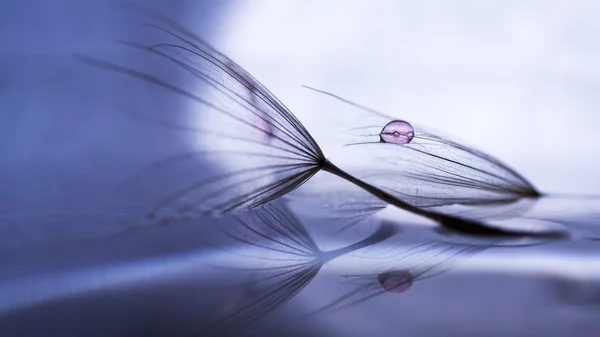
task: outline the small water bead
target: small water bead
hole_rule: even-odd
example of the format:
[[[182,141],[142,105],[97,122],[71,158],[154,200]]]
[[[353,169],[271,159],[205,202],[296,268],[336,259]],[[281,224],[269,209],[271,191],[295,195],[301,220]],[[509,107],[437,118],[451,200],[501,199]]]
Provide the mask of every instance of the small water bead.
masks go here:
[[[401,144],[406,144],[411,142],[414,136],[414,129],[411,124],[405,121],[401,120],[394,120],[385,125],[380,134],[380,142],[388,143]]]
[[[408,271],[400,270],[395,271],[391,271],[383,273],[378,275],[377,278],[382,287],[388,292],[395,293],[402,293],[408,290],[412,286],[413,280],[413,276]]]

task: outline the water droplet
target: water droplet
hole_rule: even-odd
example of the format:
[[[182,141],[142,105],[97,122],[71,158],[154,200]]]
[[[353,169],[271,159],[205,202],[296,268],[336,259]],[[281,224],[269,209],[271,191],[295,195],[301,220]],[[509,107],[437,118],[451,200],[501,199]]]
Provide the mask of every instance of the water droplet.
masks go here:
[[[410,143],[414,136],[414,129],[411,124],[405,121],[399,120],[395,120],[385,125],[380,134],[380,142],[400,144],[405,144]]]
[[[399,270],[397,271],[391,271],[379,274],[377,278],[382,287],[387,291],[393,293],[402,293],[408,290],[412,286],[413,278],[411,274],[407,271]]]

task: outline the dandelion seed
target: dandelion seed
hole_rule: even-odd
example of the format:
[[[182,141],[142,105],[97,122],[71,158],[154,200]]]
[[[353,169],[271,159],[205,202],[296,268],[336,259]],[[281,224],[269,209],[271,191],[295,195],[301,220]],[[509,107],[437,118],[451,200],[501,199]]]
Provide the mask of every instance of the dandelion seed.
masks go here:
[[[347,180],[386,203],[435,221],[445,227],[472,235],[527,235],[528,233],[514,230],[508,231],[487,225],[481,221],[435,211],[410,203],[405,196],[409,191],[394,189],[403,175],[393,171],[386,175],[381,169],[377,174],[385,183],[371,179],[359,179],[330,162],[314,139],[297,118],[277,98],[240,66],[186,29],[154,12],[142,10],[143,14],[157,22],[145,26],[163,35],[164,41],[145,45],[128,43],[128,45],[167,60],[177,69],[201,86],[199,93],[148,73],[81,55],[76,55],[77,59],[95,67],[130,77],[159,87],[204,108],[201,114],[225,123],[216,128],[187,130],[204,136],[206,146],[215,151],[197,151],[226,171],[222,174],[202,178],[174,191],[158,202],[150,214],[173,218],[206,214],[219,214],[258,207],[287,194],[302,185],[320,171],[325,171]],[[418,182],[445,187],[451,186],[465,190],[489,190],[483,195],[435,196],[419,193],[419,199],[434,198],[431,205],[496,201],[494,195],[508,190],[510,196],[522,196],[510,192],[519,191],[528,184],[515,184],[518,179],[508,180],[475,166],[463,164],[452,158],[439,159],[445,166],[432,166],[423,161],[424,158],[442,158],[440,154],[432,153],[422,149],[424,144],[414,139],[443,143],[431,137],[424,137],[415,130],[412,137],[407,124],[397,122],[388,127],[398,129],[398,139],[405,141],[399,147],[416,156],[416,170],[408,163],[393,161],[396,165],[409,164],[402,168]],[[178,155],[165,161],[169,163],[194,157]],[[494,180],[482,182],[469,173],[476,173]],[[386,130],[378,140],[394,137],[394,130],[388,135]],[[481,154],[464,148],[464,152],[479,158]],[[456,171],[458,167],[470,169],[468,175]],[[164,125],[177,129],[186,129],[165,121]],[[529,195],[537,195],[534,189],[528,189]],[[499,187],[493,184],[498,181],[505,183]],[[463,148],[454,144],[455,151]],[[497,164],[492,159],[487,162]]]

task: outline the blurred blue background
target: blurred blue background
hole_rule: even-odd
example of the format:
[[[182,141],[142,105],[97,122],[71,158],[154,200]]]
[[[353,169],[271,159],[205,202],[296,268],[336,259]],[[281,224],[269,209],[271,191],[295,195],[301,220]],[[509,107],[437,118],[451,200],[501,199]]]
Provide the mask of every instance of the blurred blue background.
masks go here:
[[[4,0],[0,5],[0,246],[0,336],[171,336],[184,334],[216,315],[203,309],[207,301],[227,301],[201,289],[218,281],[218,277],[188,261],[210,254],[203,242],[224,219],[177,223],[171,227],[108,239],[96,239],[118,233],[122,225],[145,214],[149,203],[140,193],[113,193],[128,178],[153,162],[193,147],[196,139],[115,112],[115,102],[125,102],[139,111],[161,108],[174,111],[186,108],[185,103],[148,86],[138,86],[75,62],[71,55],[79,53],[137,65],[160,73],[163,65],[151,58],[145,59],[114,41],[138,38],[135,19],[117,1],[37,0]],[[344,106],[299,87],[303,84],[328,90],[368,106],[452,134],[508,162],[543,191],[594,194],[600,190],[600,140],[599,125],[600,42],[596,17],[600,4],[593,1],[510,1],[478,3],[467,1],[266,1],[176,1],[156,0],[143,3],[189,27],[248,70],[279,97],[298,116],[330,156],[338,155],[330,126],[344,118]],[[450,336],[591,336],[600,331],[597,315],[599,286],[598,259],[580,260],[558,249],[554,255],[509,255],[497,268],[485,267],[485,258],[465,271],[431,280],[400,297],[383,299],[300,324],[293,332],[304,336]],[[315,298],[338,293],[339,270],[355,270],[345,263],[340,269],[324,273],[289,306],[255,326],[254,333],[280,335],[281,321],[296,320]],[[158,196],[163,188],[209,168],[200,164],[148,180],[151,190]],[[595,246],[583,243],[573,249],[595,251]]]

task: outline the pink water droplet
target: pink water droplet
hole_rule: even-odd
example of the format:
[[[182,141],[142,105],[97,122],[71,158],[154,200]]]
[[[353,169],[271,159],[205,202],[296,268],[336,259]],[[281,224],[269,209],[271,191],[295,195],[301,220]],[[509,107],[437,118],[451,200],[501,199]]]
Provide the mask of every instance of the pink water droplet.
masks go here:
[[[407,271],[391,271],[383,273],[378,275],[378,280],[382,287],[387,291],[393,293],[402,293],[408,290],[412,286],[413,278],[411,274]]]
[[[414,136],[414,129],[411,124],[405,121],[399,120],[395,120],[385,125],[380,134],[380,142],[399,144],[405,144],[410,143]]]

